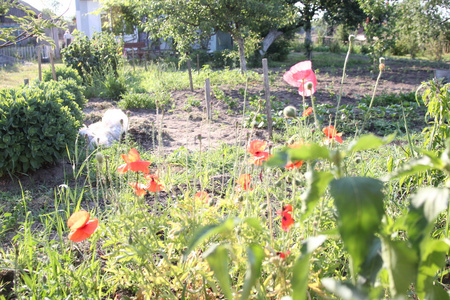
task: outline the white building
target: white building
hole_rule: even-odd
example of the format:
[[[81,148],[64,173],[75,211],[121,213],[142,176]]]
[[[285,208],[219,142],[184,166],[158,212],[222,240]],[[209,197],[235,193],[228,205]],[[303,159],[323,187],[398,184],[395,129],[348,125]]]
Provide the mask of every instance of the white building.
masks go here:
[[[98,10],[101,6],[100,1],[90,0],[75,0],[76,12],[76,18],[77,30],[82,32],[91,39],[95,32],[101,32],[102,30],[101,18],[100,14],[91,14]]]

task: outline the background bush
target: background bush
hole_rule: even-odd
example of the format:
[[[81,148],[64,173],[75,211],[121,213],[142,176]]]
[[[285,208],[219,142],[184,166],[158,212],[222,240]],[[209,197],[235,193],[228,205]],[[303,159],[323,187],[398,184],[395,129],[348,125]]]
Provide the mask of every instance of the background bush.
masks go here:
[[[76,70],[71,67],[67,66],[59,66],[55,68],[56,77],[58,81],[59,81],[71,78],[75,81],[77,85],[81,86],[83,83],[83,81],[81,77]],[[43,75],[42,77],[45,82],[53,80],[52,72],[51,69],[46,69],[43,71]]]
[[[66,65],[71,67],[76,70],[83,80],[84,83],[92,83],[92,75],[106,75],[110,70],[117,76],[117,72],[122,52],[122,43],[116,40],[112,34],[106,33],[95,33],[91,40],[79,32],[75,32],[73,42],[66,48],[61,51],[63,61]]]
[[[10,173],[34,171],[47,164],[56,162],[62,158],[74,147],[82,116],[78,105],[74,100],[75,96],[65,89],[63,84],[53,81],[42,83],[20,89],[6,89],[0,90],[0,176]]]

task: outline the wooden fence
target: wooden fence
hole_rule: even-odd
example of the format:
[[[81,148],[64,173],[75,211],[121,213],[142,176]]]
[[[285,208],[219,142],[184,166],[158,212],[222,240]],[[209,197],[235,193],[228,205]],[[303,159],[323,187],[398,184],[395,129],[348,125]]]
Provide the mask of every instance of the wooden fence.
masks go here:
[[[0,55],[2,55],[14,57],[18,59],[25,60],[37,60],[37,47],[41,47],[42,58],[45,60],[46,58],[48,59],[50,51],[51,51],[51,46],[41,45],[39,46],[11,46],[3,48],[0,48]]]

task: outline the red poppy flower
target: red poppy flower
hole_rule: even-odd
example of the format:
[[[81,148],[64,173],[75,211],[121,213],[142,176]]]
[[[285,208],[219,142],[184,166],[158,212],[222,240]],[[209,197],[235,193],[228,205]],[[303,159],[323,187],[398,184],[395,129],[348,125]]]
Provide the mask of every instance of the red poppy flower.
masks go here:
[[[287,256],[292,252],[288,251],[286,253],[280,252],[276,252],[276,253],[280,258],[285,259],[286,257]]]
[[[283,207],[282,209],[277,211],[277,213],[278,215],[282,216],[284,212],[292,212],[293,210],[293,209],[292,205],[288,204],[284,206]]]
[[[281,227],[284,231],[288,232],[290,228],[294,223],[295,222],[293,218],[292,217],[290,212],[284,211],[282,215],[282,218]]]
[[[262,162],[268,160],[270,155],[269,154],[269,153],[264,151],[267,145],[267,141],[254,140],[249,143],[248,152],[253,155],[250,162],[256,165],[262,165]]]
[[[294,219],[292,218],[291,213],[293,211],[293,207],[289,204],[286,204],[282,209],[277,211],[277,214],[281,216],[282,218],[282,222],[281,226],[284,231],[288,232],[290,228],[294,223]]]
[[[312,107],[308,107],[305,111],[302,112],[302,117],[305,117],[309,115],[313,112],[313,108]]]
[[[118,167],[117,171],[121,174],[123,174],[127,172],[128,171],[132,171],[136,172],[140,171],[147,174],[149,173],[148,167],[150,166],[151,162],[149,161],[142,161],[140,160],[140,156],[137,150],[133,148],[129,151],[128,155],[124,154],[121,155],[124,160],[126,163]]]
[[[238,190],[242,190],[249,191],[254,190],[248,186],[250,186],[251,177],[250,174],[241,174],[237,182],[238,184]]]
[[[67,224],[71,231],[68,236],[71,241],[76,242],[80,242],[90,237],[94,233],[98,226],[98,219],[94,218],[93,220],[89,220],[90,214],[86,211],[82,210],[72,214],[68,219]]]
[[[148,182],[146,186],[146,189],[151,192],[158,192],[164,189],[164,185],[161,184],[157,173],[153,175],[149,174],[144,176],[147,180],[148,178]]]
[[[285,165],[285,169],[286,169],[290,170],[295,168],[299,168],[303,165],[303,161],[296,161],[295,163],[289,162]]]
[[[144,189],[146,189],[146,185],[142,183],[134,182],[129,182],[129,184],[133,189],[134,187],[134,193],[138,196],[143,196],[148,192]]]
[[[317,84],[317,79],[312,69],[312,65],[311,61],[303,61],[291,67],[289,71],[284,74],[283,79],[289,84],[296,87],[299,87],[299,94],[303,96],[310,96],[315,93]],[[313,83],[311,89],[305,88],[309,82]]]
[[[337,141],[339,143],[343,143],[343,141],[341,137],[342,135],[342,133],[338,133],[334,126],[331,125],[326,127],[323,129],[323,133],[327,136],[324,139],[325,144],[328,144],[333,141],[333,139]]]
[[[205,202],[209,202],[210,196],[209,198],[209,194],[205,191],[199,191],[201,192],[197,192],[194,196],[194,200],[200,200]]]

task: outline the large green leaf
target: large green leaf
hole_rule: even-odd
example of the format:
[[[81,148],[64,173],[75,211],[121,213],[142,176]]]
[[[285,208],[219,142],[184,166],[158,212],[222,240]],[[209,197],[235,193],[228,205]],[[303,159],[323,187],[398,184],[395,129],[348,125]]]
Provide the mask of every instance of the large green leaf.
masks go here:
[[[243,290],[241,296],[240,300],[246,300],[249,296],[252,288],[255,284],[261,275],[261,268],[264,257],[264,250],[261,246],[254,244],[250,244],[247,249],[248,263],[248,267],[244,282]]]
[[[204,256],[208,262],[209,266],[213,271],[215,276],[218,281],[223,293],[227,299],[232,300],[231,280],[229,275],[228,268],[229,259],[226,247],[222,245],[214,245],[204,253]]]
[[[436,167],[436,164],[430,157],[426,156],[419,159],[412,160],[407,163],[403,165],[398,169],[393,172],[390,176],[391,180],[393,178],[400,178],[416,174],[425,171],[432,169]]]
[[[335,200],[335,205],[338,211],[339,218],[338,221],[338,228],[345,246],[352,258],[353,262],[353,275],[356,275],[361,265],[370,251],[370,248],[375,238],[375,234],[379,228],[384,211],[383,206],[383,195],[382,191],[383,185],[381,181],[367,177],[349,177],[341,179],[333,180],[330,184],[330,192]]]
[[[406,246],[406,243],[398,241],[392,241],[386,237],[382,237],[382,255],[385,267],[387,268],[389,276],[389,286],[392,297],[396,297],[402,295],[406,296],[406,293],[410,286],[412,284],[416,282],[417,275],[418,259],[416,252]]]
[[[348,147],[348,153],[379,148],[379,147],[389,143],[395,138],[396,134],[394,133],[392,134],[387,136],[383,138],[378,137],[372,134],[366,135],[361,136],[358,140],[355,140],[350,143]]]
[[[383,261],[381,255],[381,241],[379,238],[375,238],[369,252],[366,256],[361,268],[359,275],[360,277],[358,281],[362,284],[366,286],[374,286],[378,277],[378,274],[381,269],[383,265]]]
[[[320,198],[323,194],[328,186],[329,182],[333,179],[333,175],[328,172],[319,172],[312,170],[305,174],[307,182],[307,189],[301,198],[302,200],[302,218],[305,219],[313,210]]]
[[[439,299],[441,300],[450,299],[449,295],[444,290],[442,287],[438,286],[438,290],[434,283],[437,272],[445,266],[446,256],[450,248],[449,241],[437,240],[427,238],[421,242],[421,246],[420,259],[417,280],[415,287],[416,292],[420,299]]]
[[[324,235],[320,235],[320,236],[308,238],[303,244],[301,250],[301,256],[297,260],[294,265],[292,270],[293,274],[292,278],[291,283],[293,290],[293,300],[302,300],[307,299],[307,293],[308,281],[310,265],[310,261],[312,253],[328,238]]]
[[[449,198],[449,190],[445,188],[435,188],[429,187],[420,190],[412,197],[406,221],[408,235],[410,240],[415,246],[417,248],[419,243],[426,237],[430,235],[430,231],[434,225],[435,220],[440,213],[448,208]]]
[[[280,150],[274,153],[273,156],[271,156],[269,160],[264,163],[265,166],[272,167],[279,167],[283,168],[288,162],[288,158],[289,159],[287,150],[288,148],[287,147],[285,148]]]
[[[289,155],[290,161],[311,160],[323,158],[321,159],[328,159],[329,157],[329,151],[327,147],[318,145],[319,144],[308,144],[310,145],[305,145],[299,148],[288,148],[287,151]]]

